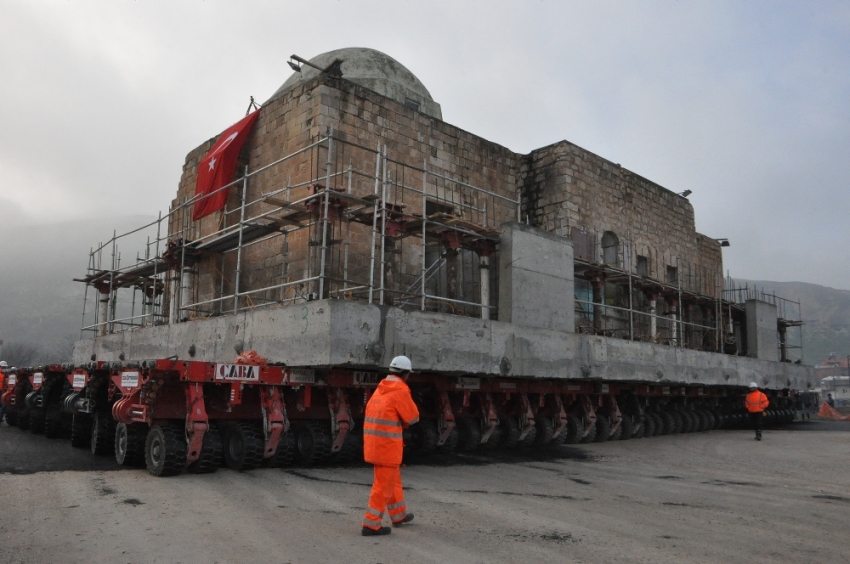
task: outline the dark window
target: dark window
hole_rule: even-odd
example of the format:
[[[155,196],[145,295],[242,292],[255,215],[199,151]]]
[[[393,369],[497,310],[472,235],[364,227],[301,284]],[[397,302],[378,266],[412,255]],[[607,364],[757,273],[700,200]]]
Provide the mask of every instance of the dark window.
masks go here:
[[[637,257],[636,271],[638,275],[643,276],[649,276],[649,266],[648,257],[639,255]]]
[[[426,209],[425,207],[426,216],[430,217],[437,213],[443,213],[447,214],[452,215],[454,210],[452,206],[430,200],[426,200]]]
[[[404,105],[407,107],[417,111],[419,111],[420,107],[419,103],[409,99],[405,99]]]
[[[603,261],[604,264],[609,264],[619,266],[619,239],[612,231],[607,231],[603,233],[602,241]]]
[[[677,267],[667,266],[666,271],[666,283],[675,285],[678,284],[678,276]]]

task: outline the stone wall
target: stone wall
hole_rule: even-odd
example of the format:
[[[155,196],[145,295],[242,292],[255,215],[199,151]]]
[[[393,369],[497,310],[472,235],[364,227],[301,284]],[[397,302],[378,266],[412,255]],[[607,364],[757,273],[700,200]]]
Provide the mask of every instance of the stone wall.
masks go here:
[[[706,282],[703,273],[722,271],[720,248],[717,242],[696,233],[693,207],[687,199],[565,140],[534,151],[523,159],[521,167],[523,218],[534,225],[563,236],[583,230],[589,234],[595,262],[603,262],[603,237],[606,232],[614,233],[618,242],[616,260],[605,260],[621,267],[630,266],[636,273],[638,257],[646,258],[648,278],[675,284],[668,274],[668,267],[675,269],[684,282],[693,280],[693,291],[703,287],[707,295],[716,296],[717,288]],[[631,252],[623,248],[631,245]]]

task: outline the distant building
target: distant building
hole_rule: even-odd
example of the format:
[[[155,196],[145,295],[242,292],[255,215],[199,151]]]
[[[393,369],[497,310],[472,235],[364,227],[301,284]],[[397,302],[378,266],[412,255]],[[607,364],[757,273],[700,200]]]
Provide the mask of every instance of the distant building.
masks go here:
[[[821,379],[822,399],[826,400],[827,394],[831,394],[837,405],[846,405],[850,404],[850,356],[840,357],[835,353],[831,353],[829,358],[815,367],[815,374],[817,378]]]

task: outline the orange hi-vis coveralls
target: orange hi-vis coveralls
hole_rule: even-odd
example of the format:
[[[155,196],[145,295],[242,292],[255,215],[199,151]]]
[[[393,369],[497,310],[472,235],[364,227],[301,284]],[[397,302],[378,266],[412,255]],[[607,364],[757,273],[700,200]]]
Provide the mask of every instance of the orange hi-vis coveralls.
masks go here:
[[[766,395],[762,392],[758,390],[754,390],[746,395],[745,404],[746,409],[751,413],[761,413],[768,407],[769,401]]]
[[[400,523],[407,515],[403,492],[400,470],[403,451],[403,429],[417,422],[419,418],[419,411],[412,399],[409,387],[399,376],[389,375],[379,383],[376,390],[367,403],[364,426],[364,455],[365,461],[374,465],[374,478],[368,506],[363,521],[363,526],[375,530],[380,529],[384,510],[388,512],[392,523]]]

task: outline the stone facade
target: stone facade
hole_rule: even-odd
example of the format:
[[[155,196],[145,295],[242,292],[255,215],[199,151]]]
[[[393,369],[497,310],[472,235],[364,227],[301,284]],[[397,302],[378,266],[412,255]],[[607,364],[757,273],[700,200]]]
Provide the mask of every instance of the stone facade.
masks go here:
[[[316,179],[323,184],[329,173],[327,149],[318,147],[298,153],[333,131],[334,143],[331,157],[330,186],[364,198],[375,191],[376,149],[385,146],[388,162],[386,174],[392,188],[387,201],[403,204],[404,214],[422,216],[423,199],[413,189],[423,187],[423,169],[427,169],[428,200],[437,202],[445,210],[472,223],[496,229],[505,222],[518,220],[515,200],[521,196],[521,221],[565,237],[573,237],[577,259],[582,257],[575,234],[584,232],[593,243],[592,259],[630,270],[652,280],[670,283],[670,267],[688,290],[716,299],[722,266],[719,243],[695,232],[693,207],[687,199],[564,140],[524,156],[346,80],[320,75],[275,96],[264,106],[242,151],[237,178],[246,170],[255,172],[289,155],[299,154],[252,177],[248,183],[246,218],[277,209],[259,197],[287,186],[295,187],[278,198],[296,201],[308,196]],[[318,275],[317,229],[310,227],[256,242],[244,250],[240,288],[244,292]],[[204,258],[196,266],[192,301],[205,302],[234,292],[235,252]],[[397,293],[417,282],[423,263],[421,238],[411,237],[389,242],[392,253],[383,274]],[[353,223],[331,226],[330,240],[351,240],[346,267],[350,279],[362,284],[369,279],[372,226]],[[226,210],[194,222],[180,213],[173,214],[169,234],[194,240],[238,223],[242,184],[231,189]],[[198,164],[214,142],[211,138],[188,154],[173,209],[194,196]],[[308,291],[304,286],[253,293],[250,304],[294,298]],[[469,266],[461,277],[474,285],[479,282],[474,253],[466,253]],[[342,270],[342,244],[335,245],[326,261]],[[475,301],[475,291],[461,287],[458,296]],[[476,186],[493,193],[489,195],[464,186]],[[494,283],[498,269],[489,269]],[[610,248],[612,233],[617,244]]]

